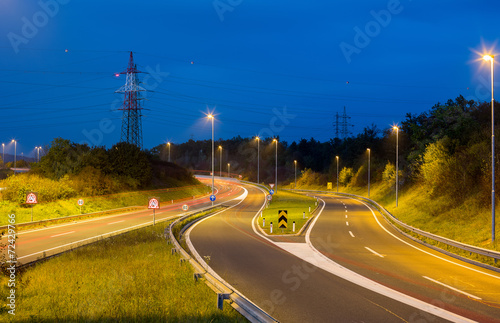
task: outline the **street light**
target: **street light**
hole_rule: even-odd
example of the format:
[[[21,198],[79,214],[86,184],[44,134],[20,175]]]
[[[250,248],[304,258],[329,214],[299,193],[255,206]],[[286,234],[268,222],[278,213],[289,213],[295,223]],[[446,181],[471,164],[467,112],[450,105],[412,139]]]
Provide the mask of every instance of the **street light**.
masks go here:
[[[12,140],[11,142],[14,142],[15,146],[14,161],[14,174],[15,176],[16,168],[17,168],[16,163],[17,159],[16,161],[17,151],[17,141],[13,139]]]
[[[398,158],[398,154],[399,128],[398,126],[393,126],[393,130],[396,131],[396,208],[398,205],[398,187],[399,181],[398,174],[399,176]]]
[[[171,162],[171,143],[169,142],[167,142],[168,150],[168,162]]]
[[[337,192],[338,194],[339,186],[339,156],[336,156],[337,170]]]
[[[491,107],[491,119],[492,137],[491,139],[492,145],[492,187],[492,242],[495,241],[495,146],[494,123],[494,55],[484,55],[483,58],[486,61],[490,61],[491,65]]]
[[[222,177],[222,146],[217,147],[220,149],[220,177]]]
[[[227,164],[228,168],[228,177],[232,177],[230,175],[230,163]]]
[[[277,162],[278,164],[277,153],[278,141],[275,137],[275,139],[273,139],[273,142],[277,143],[276,144],[276,154],[275,152],[276,157],[275,174],[275,192],[277,192]]]
[[[368,155],[368,199],[370,195],[370,159],[371,149],[369,148],[367,149]]]
[[[208,113],[207,118],[211,120],[212,128],[212,195],[214,195],[214,117],[212,114],[209,114]],[[213,206],[213,202],[212,200],[212,204]]]
[[[2,143],[2,161],[4,167],[5,164],[4,151],[5,145],[6,144]]]
[[[256,139],[258,143],[258,153],[257,160],[258,164],[257,177],[257,183],[261,183],[259,181],[260,165],[260,139],[257,135]]]
[[[35,147],[35,148],[37,151],[37,162],[39,162],[40,161],[39,152],[41,148],[42,147]]]
[[[296,178],[297,173],[296,170],[297,164],[297,160],[294,160],[295,172],[295,181],[294,188],[295,190],[297,185],[295,184],[297,183]]]

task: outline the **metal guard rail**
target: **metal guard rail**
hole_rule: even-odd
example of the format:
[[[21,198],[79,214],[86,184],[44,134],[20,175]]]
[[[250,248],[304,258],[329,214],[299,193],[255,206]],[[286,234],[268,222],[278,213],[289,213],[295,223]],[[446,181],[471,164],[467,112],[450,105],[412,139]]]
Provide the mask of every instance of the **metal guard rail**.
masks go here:
[[[500,259],[500,252],[495,251],[482,248],[462,243],[433,234],[419,229],[411,226],[401,221],[395,217],[382,206],[375,201],[358,195],[345,193],[340,193],[328,191],[302,190],[293,190],[298,191],[313,193],[323,193],[343,195],[353,197],[357,199],[366,201],[375,206],[382,214],[388,221],[389,223],[393,222],[406,229],[429,239],[434,240],[459,249],[487,257],[492,258],[496,260]],[[398,228],[393,225],[399,231],[407,235]]]
[[[197,277],[204,276],[207,282],[229,298],[233,302],[232,306],[239,312],[252,322],[279,322],[238,292],[233,289],[233,287],[211,275],[200,263],[187,252],[182,247],[175,237],[172,229],[175,225],[199,212],[208,211],[206,210],[214,209],[216,206],[190,213],[172,222],[168,228],[170,241],[174,244],[175,248],[181,255],[185,259],[192,265],[195,271],[194,275]],[[188,224],[189,225],[205,217],[201,217]]]

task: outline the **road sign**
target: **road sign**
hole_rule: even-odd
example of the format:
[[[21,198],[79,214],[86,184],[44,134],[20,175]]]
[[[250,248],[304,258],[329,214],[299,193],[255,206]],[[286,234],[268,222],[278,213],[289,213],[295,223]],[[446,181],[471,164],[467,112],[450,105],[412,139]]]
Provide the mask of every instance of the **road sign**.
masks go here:
[[[187,211],[189,208],[190,207],[186,204],[185,203],[182,207],[183,212],[184,211]]]
[[[274,183],[270,183],[269,185],[271,189],[274,187]]]
[[[271,201],[272,199],[272,195],[268,194],[266,197],[268,201]]]
[[[332,187],[332,182],[327,182],[327,189],[330,190],[331,190],[333,186]]]
[[[279,218],[278,219],[278,224],[279,228],[287,228],[287,210],[279,210],[278,213]]]
[[[216,196],[215,195],[211,195],[210,198],[210,199],[213,203],[216,199]]]
[[[272,189],[270,191],[269,189],[269,194],[272,195],[276,192]]]
[[[38,203],[37,192],[29,192],[26,197],[26,204],[36,204]]]
[[[160,207],[159,199],[157,198],[150,198],[148,204],[148,209],[159,209]]]
[[[79,199],[77,202],[77,203],[79,206],[83,206],[84,204],[84,200],[83,199]]]

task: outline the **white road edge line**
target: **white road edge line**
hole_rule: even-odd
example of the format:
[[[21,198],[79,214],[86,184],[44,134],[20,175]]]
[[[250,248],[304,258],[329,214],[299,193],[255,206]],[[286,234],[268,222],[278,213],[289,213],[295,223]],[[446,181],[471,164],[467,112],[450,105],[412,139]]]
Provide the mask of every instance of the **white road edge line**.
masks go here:
[[[71,232],[67,232],[51,236],[49,237],[52,238],[57,237],[69,234],[76,232],[77,231],[69,231]]]
[[[384,256],[376,252],[368,247],[365,246],[365,250],[366,249],[372,253],[382,258],[384,258]]]
[[[482,300],[482,298],[476,296],[463,291],[448,285],[433,279],[426,276],[421,276],[424,278],[435,283],[440,285],[457,292],[467,296],[474,299],[478,300]]]
[[[349,234],[352,235],[350,236],[354,238],[355,237],[353,233],[350,231],[349,230]]]
[[[371,212],[376,221],[382,229],[395,238],[405,244],[413,248],[429,255],[460,267],[468,269],[472,271],[486,275],[493,278],[500,279],[500,276],[498,276],[470,267],[464,265],[450,260],[427,251],[420,248],[408,242],[397,236],[391,232],[381,224],[374,212],[372,208],[367,204],[364,202],[359,200],[353,199],[353,200],[361,203],[365,205]]]
[[[476,322],[472,320],[415,298],[399,292],[356,273],[340,265],[318,251],[312,244],[310,240],[310,234],[316,222],[319,218],[326,205],[325,201],[320,198],[323,203],[323,206],[318,213],[306,233],[306,243],[313,252],[311,258],[305,259],[295,255],[299,258],[338,277],[342,278],[350,282],[379,294],[434,315],[448,320],[454,322]],[[261,234],[255,227],[255,219],[259,216],[260,210],[252,220],[252,226],[255,233],[271,243],[283,249],[279,244]]]

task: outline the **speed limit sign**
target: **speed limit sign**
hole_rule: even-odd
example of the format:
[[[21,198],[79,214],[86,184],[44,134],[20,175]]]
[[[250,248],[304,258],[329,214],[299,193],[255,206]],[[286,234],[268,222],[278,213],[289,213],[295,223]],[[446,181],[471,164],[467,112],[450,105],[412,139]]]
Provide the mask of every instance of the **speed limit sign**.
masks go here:
[[[79,206],[83,206],[84,204],[84,200],[83,199],[79,199],[77,202]]]

